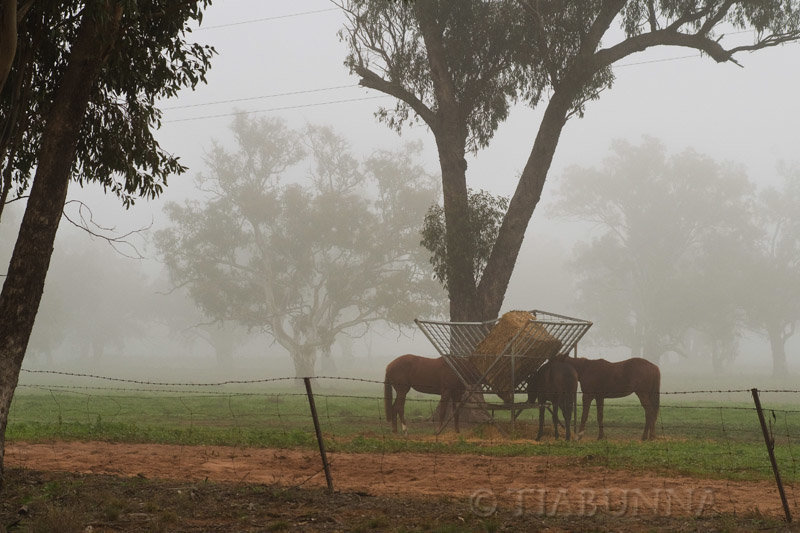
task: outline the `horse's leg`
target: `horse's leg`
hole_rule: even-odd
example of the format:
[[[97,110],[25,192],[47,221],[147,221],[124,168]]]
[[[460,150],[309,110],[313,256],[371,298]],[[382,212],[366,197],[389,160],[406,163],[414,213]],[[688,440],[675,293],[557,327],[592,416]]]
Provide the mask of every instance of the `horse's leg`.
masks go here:
[[[393,386],[387,382],[385,386],[385,405],[386,417],[387,421],[391,423],[393,433],[397,433],[397,414],[395,408],[394,400],[392,399],[393,387]]]
[[[454,425],[456,433],[460,433],[459,422],[459,414],[460,408],[459,401],[452,397],[451,399],[453,406],[453,411]]]
[[[656,437],[656,425],[657,423],[660,405],[660,386],[650,393],[651,415],[651,426],[649,438],[654,440]]]
[[[650,393],[638,391],[636,393],[645,412],[645,421],[644,430],[642,436],[643,441],[649,439],[653,431],[650,425],[654,425],[653,416],[653,408],[649,394]]]
[[[597,416],[599,429],[598,440],[604,439],[603,416],[603,409],[604,399],[601,395],[596,398],[597,412]]]
[[[537,441],[540,440],[543,434],[544,419],[545,411],[545,405],[542,401],[539,406],[539,426],[538,433],[536,439]]]
[[[645,410],[645,432],[642,438],[644,440],[651,440],[656,438],[656,432],[655,428],[657,420],[659,407],[659,391],[649,391],[638,394],[640,401]]]
[[[558,421],[558,413],[560,402],[559,394],[556,394],[553,399],[552,405],[553,407],[552,411],[554,430],[554,437],[556,440],[559,438],[558,429],[559,422]]]
[[[565,421],[565,426],[566,440],[570,442],[571,436],[571,432],[570,428],[571,422],[571,416],[573,408],[572,397],[573,399],[573,393],[565,392],[562,397],[562,411]]]
[[[461,398],[459,398],[454,390],[450,390],[447,394],[450,402],[452,404],[454,425],[456,433],[460,433],[459,422],[459,413],[462,402],[461,403]],[[441,421],[444,422],[444,420]]]
[[[410,388],[407,386],[398,386],[396,390],[397,392],[397,396],[394,405],[394,413],[399,416],[403,433],[407,435],[407,427],[404,416],[404,407],[406,396]],[[393,428],[396,433],[396,420],[393,420]]]
[[[588,393],[584,392],[582,395],[582,409],[581,422],[578,431],[578,438],[582,437],[585,430],[585,426],[588,418],[593,396]]]

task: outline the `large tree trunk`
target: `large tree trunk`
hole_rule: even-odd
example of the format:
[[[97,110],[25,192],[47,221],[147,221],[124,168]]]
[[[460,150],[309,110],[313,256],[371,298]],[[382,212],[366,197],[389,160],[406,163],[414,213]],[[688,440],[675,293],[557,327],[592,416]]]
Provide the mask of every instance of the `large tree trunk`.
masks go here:
[[[0,93],[2,91],[13,63],[16,52],[17,44],[17,0],[0,0]]]
[[[545,181],[551,165],[559,139],[576,93],[580,85],[576,82],[572,87],[556,89],[546,109],[534,144],[504,218],[478,288],[478,297],[485,316],[494,318],[499,314],[506,292],[524,237],[528,224],[541,196]]]
[[[468,132],[461,105],[458,100],[442,41],[442,28],[437,19],[435,2],[418,2],[415,6],[427,54],[437,106],[435,116],[429,124],[435,135],[442,174],[443,198],[445,218],[447,257],[447,279],[450,303],[450,317],[452,321],[472,321],[484,319],[484,314],[478,305],[476,284],[473,269],[474,248],[469,218],[465,152]]]
[[[103,62],[116,36],[121,10],[119,5],[114,13],[91,13],[85,9],[79,31],[71,50],[69,64],[56,90],[42,137],[37,168],[27,205],[0,298],[0,319],[4,327],[0,333],[0,482],[1,486],[5,438],[9,410],[42,295],[57,230],[66,198],[78,137],[89,100]]]
[[[315,377],[316,355],[316,350],[308,347],[300,347],[293,350],[290,353],[295,369],[295,377],[300,378],[311,377]]]
[[[464,154],[464,143],[459,143],[457,139],[447,138],[443,139],[437,138],[442,175],[448,266],[447,276],[450,305],[450,319],[455,322],[468,321],[476,321],[494,318],[497,316],[485,316],[477,301],[477,293],[473,267],[473,258],[475,253],[469,220],[467,199],[468,195],[466,181]]]
[[[786,357],[785,346],[786,339],[783,332],[783,328],[777,325],[768,325],[766,329],[770,343],[773,362],[773,377],[778,378],[785,378],[788,373],[788,366]]]
[[[593,54],[603,36],[625,4],[625,0],[613,0],[602,4],[595,19],[581,43],[580,50],[569,68],[555,85],[552,96],[546,108],[530,154],[522,173],[483,274],[478,291],[481,306],[488,316],[498,316],[522,244],[527,226],[539,200],[564,126],[585,85],[595,73],[615,60],[610,56],[599,62]]]

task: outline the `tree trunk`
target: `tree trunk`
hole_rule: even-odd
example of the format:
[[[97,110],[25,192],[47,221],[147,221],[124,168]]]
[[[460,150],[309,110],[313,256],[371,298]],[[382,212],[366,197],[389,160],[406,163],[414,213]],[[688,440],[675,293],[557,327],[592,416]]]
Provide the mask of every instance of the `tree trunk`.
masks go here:
[[[652,333],[648,333],[644,342],[644,351],[642,355],[643,358],[657,365],[659,364],[663,350],[655,335]],[[648,328],[651,332],[653,328]]]
[[[0,93],[2,91],[12,66],[16,52],[17,44],[17,0],[0,0]]]
[[[57,231],[67,193],[77,142],[87,105],[104,59],[117,35],[117,27],[121,13],[121,6],[116,6],[116,13],[92,13],[85,9],[79,30],[71,50],[69,63],[55,92],[42,138],[37,167],[27,205],[0,298],[0,315],[3,325],[0,335],[0,487],[2,482],[5,435],[9,410],[41,298]]]
[[[773,362],[773,377],[785,379],[788,374],[788,367],[785,349],[785,337],[782,328],[777,325],[770,325],[766,328],[770,343]]]
[[[462,109],[457,97],[442,40],[442,27],[437,19],[437,4],[432,2],[417,2],[415,8],[426,49],[437,106],[435,116],[430,126],[435,136],[442,174],[443,198],[445,218],[447,257],[447,278],[450,306],[450,317],[452,321],[472,321],[485,319],[478,304],[473,262],[475,251],[469,222],[468,195],[466,180],[466,142],[468,131]]]
[[[495,317],[499,314],[505,295],[524,237],[530,219],[540,199],[546,178],[562,131],[575,96],[580,86],[576,80],[572,85],[557,88],[547,106],[533,146],[501,226],[478,288],[478,296],[484,316]]]
[[[321,349],[320,366],[320,370],[323,376],[335,376],[337,372],[336,363],[334,360],[332,353],[332,346],[326,346]]]
[[[91,340],[90,344],[91,348],[91,360],[92,364],[97,364],[102,360],[105,349],[105,343],[99,336]]]
[[[478,321],[493,318],[497,315],[487,317],[478,304],[476,286],[473,268],[473,259],[475,252],[469,218],[464,152],[464,143],[459,143],[457,139],[448,138],[442,139],[440,135],[437,140],[442,176],[448,264],[447,275],[451,321]]]
[[[725,361],[723,357],[723,354],[716,342],[711,342],[711,358],[713,374],[716,376],[720,376],[724,373],[725,367]]]
[[[312,348],[304,347],[300,347],[290,352],[295,369],[295,377],[300,378],[311,377],[315,377],[316,351]]]
[[[459,401],[462,401],[459,412],[459,425],[475,425],[484,423],[490,421],[491,417],[482,392],[478,390],[467,390]],[[430,420],[438,424],[444,420],[448,420],[452,425],[453,406],[450,402],[444,403],[440,398]]]

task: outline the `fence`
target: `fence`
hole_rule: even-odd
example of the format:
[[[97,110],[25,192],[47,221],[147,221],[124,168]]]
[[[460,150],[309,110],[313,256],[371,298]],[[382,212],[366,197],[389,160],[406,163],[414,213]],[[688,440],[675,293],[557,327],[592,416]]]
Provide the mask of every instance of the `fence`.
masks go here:
[[[606,439],[597,442],[596,410],[593,405],[586,432],[580,441],[553,440],[551,417],[546,414],[546,436],[537,443],[538,409],[525,410],[513,424],[509,411],[496,411],[490,424],[463,425],[459,435],[450,426],[440,434],[433,418],[439,398],[431,395],[409,395],[406,404],[407,435],[393,433],[384,413],[383,382],[370,380],[324,377],[309,379],[281,378],[203,383],[169,383],[66,373],[26,371],[13,402],[7,433],[6,463],[10,466],[196,480],[209,479],[297,486],[324,486],[350,492],[436,494],[469,498],[473,512],[487,516],[494,513],[703,515],[721,513],[789,516],[800,508],[800,390],[759,390],[767,433],[763,433],[752,390],[662,391],[656,441],[640,442],[645,414],[635,397],[606,401],[604,421]],[[782,500],[768,452],[772,449],[785,491]]]

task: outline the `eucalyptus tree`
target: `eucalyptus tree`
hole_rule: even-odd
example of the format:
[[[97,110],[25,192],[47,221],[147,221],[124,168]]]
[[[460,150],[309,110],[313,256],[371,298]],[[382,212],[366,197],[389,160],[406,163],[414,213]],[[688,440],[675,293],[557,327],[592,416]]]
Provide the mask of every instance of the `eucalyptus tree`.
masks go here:
[[[335,340],[342,333],[360,334],[376,321],[405,325],[418,315],[432,315],[445,299],[433,276],[418,238],[423,215],[438,191],[437,182],[416,163],[413,151],[378,152],[361,162],[351,155],[347,142],[327,128],[310,128],[301,135],[276,118],[249,120],[240,116],[232,123],[237,149],[230,153],[217,144],[207,156],[209,171],[198,179],[199,188],[209,194],[202,200],[167,207],[171,225],[157,234],[157,244],[175,284],[185,287],[207,318],[265,331],[291,355],[298,378],[313,375],[318,357],[328,355]]]
[[[578,300],[587,315],[595,317],[599,338],[611,344],[629,347],[632,354],[656,361],[667,351],[687,353],[684,343],[690,330],[701,331],[717,345],[724,346],[736,338],[742,325],[737,316],[740,272],[738,262],[721,260],[752,236],[749,204],[753,186],[741,170],[731,165],[721,164],[690,150],[670,156],[658,141],[648,137],[639,147],[620,141],[614,143],[612,155],[607,158],[600,169],[572,166],[563,176],[554,209],[558,213],[591,223],[595,233],[593,240],[578,245],[572,263],[576,275]]]
[[[22,2],[18,2],[18,0],[0,0],[0,91],[1,93],[10,72],[16,55],[18,35],[18,27],[34,0],[29,0]]]
[[[360,79],[360,84],[396,97],[396,107],[377,111],[378,118],[397,130],[419,120],[431,130],[436,142],[442,171],[451,320],[494,318],[500,309],[529,222],[541,195],[561,133],[569,117],[584,114],[586,102],[613,84],[612,65],[631,55],[660,45],[695,49],[716,62],[738,63],[739,55],[800,39],[800,1],[762,2],[723,0],[591,0],[579,2],[528,0],[419,0],[412,2],[337,0],[348,19],[340,35],[350,47],[345,63]],[[467,171],[464,154],[485,147],[517,98],[545,107],[534,143],[526,161],[480,281],[475,280],[473,269],[475,251],[469,233]],[[750,43],[728,46],[725,33],[752,30]]]
[[[764,334],[770,342],[773,376],[784,377],[788,374],[786,343],[795,333],[800,320],[800,215],[797,210],[800,203],[800,165],[779,165],[781,181],[778,185],[766,188],[759,194],[755,214],[755,224],[759,231],[758,238],[753,240],[751,247],[741,249],[738,264],[745,274],[740,290],[743,294],[741,303],[746,313],[748,322],[753,329]]]
[[[0,465],[3,455],[8,412],[40,302],[57,231],[70,182],[96,182],[117,195],[127,207],[138,197],[154,197],[161,193],[169,175],[185,171],[177,158],[163,150],[152,136],[161,116],[156,104],[158,99],[175,95],[179,89],[204,81],[214,49],[189,42],[186,36],[200,19],[209,0],[172,1],[168,0],[73,0],[28,2],[24,18],[18,18],[16,48],[13,64],[0,94],[2,184],[0,206],[12,191],[15,197],[29,196],[0,297]],[[3,0],[4,13],[9,0]]]

